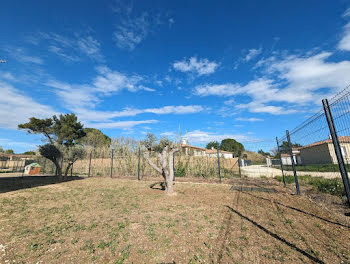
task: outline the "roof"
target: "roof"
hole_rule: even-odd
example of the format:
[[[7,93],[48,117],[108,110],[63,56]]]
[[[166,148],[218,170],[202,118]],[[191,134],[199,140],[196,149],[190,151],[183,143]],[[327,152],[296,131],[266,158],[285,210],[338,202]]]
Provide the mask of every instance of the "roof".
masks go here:
[[[290,157],[290,154],[284,153],[283,154],[282,152],[281,157]]]
[[[37,163],[32,163],[26,166],[27,167],[42,167]]]
[[[203,151],[206,151],[207,149],[199,147],[193,146],[186,144],[182,144],[182,148],[191,148]]]
[[[206,149],[206,153],[208,154],[217,153],[217,149]],[[224,153],[233,154],[233,152],[226,151],[220,150],[219,149],[219,153]]]
[[[299,147],[299,149],[303,149],[311,147],[320,145],[324,144],[328,144],[332,143],[332,139],[326,139],[328,140],[324,140],[312,143],[313,144],[306,145],[302,147]],[[350,136],[340,136],[342,137],[338,137],[338,141],[341,143],[350,143]]]

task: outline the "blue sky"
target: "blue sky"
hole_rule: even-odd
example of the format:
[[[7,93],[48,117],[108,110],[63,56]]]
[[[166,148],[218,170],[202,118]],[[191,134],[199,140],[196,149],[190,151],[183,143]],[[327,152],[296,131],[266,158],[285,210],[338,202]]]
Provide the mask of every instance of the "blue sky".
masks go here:
[[[17,131],[17,125],[26,121],[32,116],[43,118],[62,113],[75,112],[86,127],[98,128],[111,137],[125,136],[141,139],[150,131],[159,136],[174,137],[179,131],[191,144],[203,146],[209,141],[231,137],[241,142],[249,149],[255,150],[261,147],[267,150],[272,147],[274,138],[293,128],[320,108],[321,99],[326,98],[346,87],[350,82],[350,6],[347,1],[218,1],[111,1],[10,1],[2,0],[0,6],[0,145],[18,152],[33,149],[42,142],[40,136],[27,135],[24,131]]]

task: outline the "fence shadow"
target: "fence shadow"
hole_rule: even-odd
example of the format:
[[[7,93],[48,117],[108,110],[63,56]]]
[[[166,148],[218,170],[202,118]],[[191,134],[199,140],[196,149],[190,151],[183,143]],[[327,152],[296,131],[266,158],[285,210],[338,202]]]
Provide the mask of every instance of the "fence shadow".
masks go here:
[[[295,250],[300,253],[314,262],[319,263],[324,263],[324,262],[316,257],[311,255],[305,251],[301,249],[294,244],[286,240],[275,233],[272,232],[267,229],[258,223],[246,216],[242,214],[238,211],[229,206],[226,205],[227,208],[232,212],[236,214],[242,218],[248,221],[267,234],[276,239],[282,242],[291,248]]]
[[[350,228],[350,226],[344,224],[329,220],[311,213],[309,212],[304,211],[298,208],[293,207],[288,205],[283,204],[275,200],[271,200],[263,197],[257,196],[253,194],[246,192],[241,192],[247,194],[255,198],[271,202],[271,201],[279,205],[289,209],[294,210],[301,213],[314,217],[318,219],[326,222],[332,224],[340,226],[347,228]]]
[[[1,177],[0,180],[0,193],[4,193],[18,190],[31,188],[41,186],[60,183],[58,177],[54,176],[25,176],[23,177]],[[67,181],[80,180],[84,179],[84,178],[76,176],[72,176],[74,177],[67,177]]]

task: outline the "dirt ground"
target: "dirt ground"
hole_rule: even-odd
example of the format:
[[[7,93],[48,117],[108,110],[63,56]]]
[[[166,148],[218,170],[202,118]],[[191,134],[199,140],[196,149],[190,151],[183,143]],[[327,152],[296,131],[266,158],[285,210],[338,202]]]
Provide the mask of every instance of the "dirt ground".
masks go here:
[[[68,182],[54,184],[51,179],[31,185],[22,181],[15,189],[3,188],[0,194],[0,263],[350,263],[350,223],[349,218],[329,209],[327,202],[322,205],[317,204],[306,195],[296,196],[292,188],[282,188],[278,182],[262,179],[237,180],[233,182],[226,181],[222,184],[177,182],[175,186],[176,196],[168,197],[159,189],[150,189],[151,181],[141,181],[101,178],[80,179],[76,177]]]

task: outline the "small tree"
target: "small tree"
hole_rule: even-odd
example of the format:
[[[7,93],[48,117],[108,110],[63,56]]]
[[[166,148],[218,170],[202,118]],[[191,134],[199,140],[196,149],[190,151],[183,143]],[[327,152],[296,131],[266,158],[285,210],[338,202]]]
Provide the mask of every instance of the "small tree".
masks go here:
[[[206,149],[213,149],[211,148],[217,149],[219,143],[217,141],[213,141],[211,142],[210,142],[206,145]]]
[[[156,136],[152,133],[147,133],[146,137],[141,143],[145,146],[147,150],[151,151],[153,147],[154,147],[157,140]]]
[[[55,115],[51,118],[44,119],[40,119],[33,117],[31,117],[28,123],[18,125],[18,129],[23,129],[32,134],[43,134],[49,143],[38,149],[41,155],[50,160],[55,164],[58,174],[60,180],[62,180],[62,169],[58,161],[59,158],[62,158],[62,153],[69,153],[70,149],[74,147],[85,134],[83,130],[83,126],[77,119],[76,114],[70,113],[72,114],[59,115],[59,118]]]
[[[4,151],[6,152],[4,153],[9,154],[14,154],[14,150],[10,149],[8,149]]]
[[[94,128],[84,128],[83,132],[84,131],[86,135],[82,138],[79,141],[80,144],[92,147],[109,147],[111,143],[111,138],[104,134],[99,130]]]
[[[266,157],[266,156],[270,156],[272,155],[268,152],[264,152],[262,149],[258,150],[258,152],[256,152]]]
[[[146,138],[143,143],[148,150],[143,154],[146,160],[150,166],[162,175],[164,182],[165,190],[166,194],[171,195],[175,194],[173,189],[174,173],[173,167],[174,167],[173,161],[174,153],[180,150],[172,142],[165,138],[161,139],[158,144],[155,144],[157,138],[153,134],[149,133]],[[158,155],[161,167],[159,167],[153,163],[149,156],[152,150],[158,153]]]
[[[68,166],[66,168],[64,175],[64,179],[66,179],[70,169],[77,160],[82,159],[85,155],[86,153],[84,149],[80,146],[74,146],[66,150],[64,158],[68,162]]]
[[[61,159],[62,155],[61,151],[54,145],[49,143],[41,146],[39,146],[39,151],[42,156],[52,161],[54,164],[57,170],[57,174],[59,175],[60,181],[62,177],[62,169],[59,163],[60,159]]]
[[[242,154],[244,150],[245,150],[243,145],[235,140],[233,139],[229,139],[229,138],[227,139],[223,139],[221,142],[220,146],[220,150],[222,150],[232,152],[236,155],[235,156],[241,157]]]

